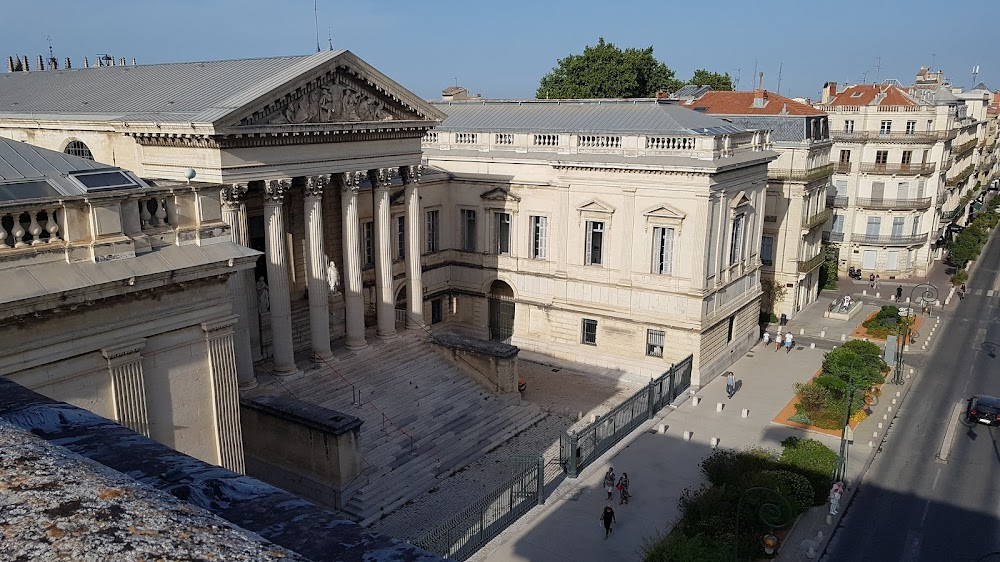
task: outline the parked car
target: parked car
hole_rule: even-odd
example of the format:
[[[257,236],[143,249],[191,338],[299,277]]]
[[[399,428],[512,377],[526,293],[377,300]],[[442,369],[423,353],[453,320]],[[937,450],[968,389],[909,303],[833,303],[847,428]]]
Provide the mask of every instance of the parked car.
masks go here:
[[[1000,426],[1000,398],[984,395],[976,395],[970,401],[969,408],[967,414],[967,418],[970,423],[981,423],[989,425],[996,425]]]

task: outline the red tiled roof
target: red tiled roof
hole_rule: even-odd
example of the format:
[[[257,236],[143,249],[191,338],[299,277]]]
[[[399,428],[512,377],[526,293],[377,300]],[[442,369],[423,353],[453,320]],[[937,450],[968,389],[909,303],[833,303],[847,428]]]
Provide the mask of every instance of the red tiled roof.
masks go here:
[[[761,91],[710,91],[704,94],[701,98],[690,103],[681,101],[680,105],[692,109],[704,109],[705,113],[723,115],[783,115],[806,116],[825,115],[825,113],[810,106],[789,98],[766,90],[762,92],[768,102],[762,107],[753,107],[753,99],[761,95]]]
[[[880,92],[884,92],[885,96],[877,105],[884,106],[912,106],[917,104],[914,100],[896,86],[890,84],[881,86],[876,84],[862,84],[848,87],[830,100],[827,104],[835,106],[866,106],[871,104]]]

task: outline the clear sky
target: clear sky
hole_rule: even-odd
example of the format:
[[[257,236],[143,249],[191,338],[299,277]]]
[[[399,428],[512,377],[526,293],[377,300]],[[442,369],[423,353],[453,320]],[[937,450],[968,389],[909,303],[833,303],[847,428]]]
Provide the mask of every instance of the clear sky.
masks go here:
[[[451,0],[317,0],[321,48],[326,49],[331,31],[334,48],[350,50],[422,98],[437,98],[443,88],[457,83],[490,98],[533,98],[539,80],[561,57],[579,52],[602,37],[620,47],[654,47],[654,55],[687,81],[697,67],[730,74],[744,91],[754,86],[754,68],[764,73],[764,87],[786,95],[818,98],[823,82],[872,82],[878,76],[910,84],[921,64],[943,69],[956,86],[971,87],[973,65],[980,65],[979,81],[1000,90],[1000,61],[997,56],[1000,27],[1000,1],[846,0],[831,3],[800,0],[633,1],[629,0]],[[76,66],[102,52],[146,63],[242,58],[311,53],[317,48],[312,0],[0,0],[0,55],[28,54],[33,66],[38,54],[48,55],[48,36],[60,62],[68,55]]]

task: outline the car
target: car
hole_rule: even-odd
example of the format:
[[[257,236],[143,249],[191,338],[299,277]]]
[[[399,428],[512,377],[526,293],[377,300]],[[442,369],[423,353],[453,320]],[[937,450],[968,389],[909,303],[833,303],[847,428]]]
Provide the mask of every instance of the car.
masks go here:
[[[971,399],[967,414],[967,418],[970,423],[982,423],[988,425],[995,425],[1000,426],[1000,398],[984,395],[976,395]]]

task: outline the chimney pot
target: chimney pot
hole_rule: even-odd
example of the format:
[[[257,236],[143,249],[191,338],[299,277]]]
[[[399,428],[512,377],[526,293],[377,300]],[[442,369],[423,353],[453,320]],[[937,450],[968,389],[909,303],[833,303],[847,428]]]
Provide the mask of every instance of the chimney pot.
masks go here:
[[[71,61],[70,57],[65,57],[64,65],[66,69],[71,69]]]
[[[88,57],[84,57],[83,62],[83,67],[85,68],[89,68],[89,61]]]
[[[8,56],[7,66],[8,70],[8,74],[14,72],[14,65],[13,58],[12,56]]]
[[[24,62],[23,69],[25,72],[29,72],[30,70],[29,62],[29,58],[26,54],[24,57]]]
[[[138,63],[136,63],[136,58],[133,57],[132,60],[132,66],[134,66]]]
[[[37,60],[38,66],[38,70],[43,70],[45,69],[44,60],[42,56],[43,55],[38,55]]]

